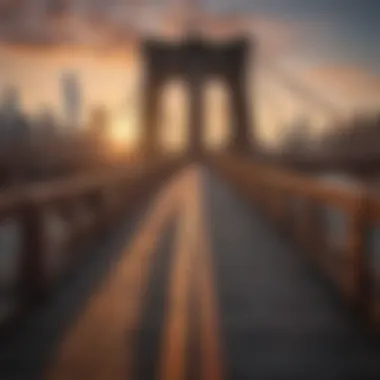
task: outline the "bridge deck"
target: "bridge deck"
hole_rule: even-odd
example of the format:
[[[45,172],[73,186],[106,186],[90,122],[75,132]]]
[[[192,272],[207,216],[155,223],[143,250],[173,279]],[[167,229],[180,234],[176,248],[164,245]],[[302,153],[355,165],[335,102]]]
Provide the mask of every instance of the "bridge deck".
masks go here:
[[[13,379],[105,379],[174,379],[380,379],[380,346],[337,300],[321,277],[286,244],[255,210],[250,210],[229,188],[205,169],[193,167],[187,169],[162,191],[138,217],[138,222],[130,221],[112,236],[100,240],[96,248],[56,296],[29,316],[20,330],[12,334],[0,344],[0,379]]]

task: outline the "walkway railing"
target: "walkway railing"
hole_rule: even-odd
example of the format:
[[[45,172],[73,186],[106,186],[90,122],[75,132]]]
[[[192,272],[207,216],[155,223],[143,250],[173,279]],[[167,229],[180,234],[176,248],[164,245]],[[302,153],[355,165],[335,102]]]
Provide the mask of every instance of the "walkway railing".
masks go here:
[[[325,181],[256,164],[250,159],[233,156],[213,158],[213,166],[232,183],[243,196],[258,207],[290,237],[294,240],[331,281],[343,297],[363,316],[380,328],[380,200],[363,185],[342,185],[332,184]]]
[[[0,253],[0,326],[4,326],[34,301],[43,297],[52,289],[55,282],[67,273],[70,266],[74,265],[86,245],[103,231],[111,229],[150,191],[180,166],[182,160],[172,161],[161,160],[153,164],[132,168],[124,168],[113,169],[106,173],[72,178],[29,186],[16,191],[11,191],[0,194],[0,219],[2,234]]]

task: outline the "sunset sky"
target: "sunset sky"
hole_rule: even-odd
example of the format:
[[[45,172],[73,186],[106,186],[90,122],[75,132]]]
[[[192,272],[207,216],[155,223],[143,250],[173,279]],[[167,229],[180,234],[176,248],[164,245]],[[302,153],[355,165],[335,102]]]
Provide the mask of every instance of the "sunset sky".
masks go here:
[[[109,108],[115,130],[115,136],[133,139],[139,134],[136,130],[139,95],[137,91],[141,72],[138,57],[138,40],[145,33],[174,37],[178,35],[187,14],[185,2],[170,0],[153,1],[119,0],[0,0],[0,91],[9,85],[16,85],[20,92],[23,110],[35,114],[48,107],[61,118],[62,110],[61,74],[67,70],[77,71],[82,85],[84,118],[88,116],[91,108],[100,104]],[[377,42],[380,31],[380,8],[375,1],[306,0],[199,0],[199,28],[211,36],[227,37],[241,33],[249,34],[258,41],[260,47],[257,65],[257,80],[249,86],[259,94],[256,105],[261,135],[269,142],[275,142],[283,129],[301,114],[307,113],[313,120],[314,132],[329,127],[329,116],[321,106],[305,102],[302,96],[291,93],[270,71],[270,65],[275,64],[322,97],[329,98],[345,117],[360,109],[380,107],[380,50]],[[181,90],[173,84],[168,90],[169,105],[166,106],[164,135],[166,140],[178,143],[183,138]],[[211,122],[207,134],[218,140],[227,132],[222,125],[225,119],[222,115],[223,95],[215,83],[209,92],[213,93]]]

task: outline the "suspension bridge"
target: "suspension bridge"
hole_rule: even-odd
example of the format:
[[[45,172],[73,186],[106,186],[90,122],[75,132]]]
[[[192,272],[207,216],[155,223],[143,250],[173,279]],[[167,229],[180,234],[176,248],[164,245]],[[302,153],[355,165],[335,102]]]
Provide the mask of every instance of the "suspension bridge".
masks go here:
[[[1,300],[0,379],[99,379],[206,379],[378,379],[380,375],[380,292],[379,242],[380,202],[376,194],[359,182],[336,184],[262,162],[257,144],[250,144],[248,111],[243,89],[246,56],[250,47],[244,38],[217,44],[192,35],[179,45],[150,39],[143,47],[147,63],[145,117],[143,127],[145,159],[128,170],[124,167],[31,185],[0,194],[0,212],[8,241],[6,248],[1,250]],[[182,75],[189,84],[191,111],[189,152],[167,159],[157,151],[157,107],[161,86],[171,75]],[[233,130],[231,144],[225,151],[213,155],[202,147],[202,106],[200,91],[204,78],[215,74],[226,82],[231,95]],[[286,77],[285,83],[291,91],[331,113],[334,105]]]

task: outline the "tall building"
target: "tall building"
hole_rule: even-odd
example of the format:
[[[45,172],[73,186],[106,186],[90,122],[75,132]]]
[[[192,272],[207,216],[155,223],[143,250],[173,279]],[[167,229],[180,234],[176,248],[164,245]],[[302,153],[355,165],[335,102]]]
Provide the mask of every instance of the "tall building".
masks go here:
[[[67,126],[71,128],[79,128],[81,124],[82,110],[82,99],[81,88],[80,84],[79,79],[76,73],[72,72],[65,72],[62,77],[62,86],[64,110],[64,117],[66,121]]]
[[[92,135],[100,140],[106,136],[109,125],[110,117],[107,109],[102,106],[95,106],[91,111],[89,123],[89,130]]]
[[[8,141],[11,138],[15,136],[18,123],[21,115],[20,99],[20,95],[18,89],[12,86],[8,86],[2,91],[1,96],[0,104],[1,122],[1,138],[2,142]]]
[[[20,111],[20,96],[19,92],[17,88],[13,86],[8,86],[10,87],[5,88],[2,94],[2,98],[1,105],[3,112],[5,112],[8,114],[18,114]]]
[[[36,129],[41,138],[51,138],[57,134],[58,130],[58,123],[53,111],[49,106],[44,106],[39,112],[35,120],[36,125]]]
[[[22,111],[20,95],[18,88],[10,86],[5,88],[1,95],[0,114],[0,137],[2,148],[13,150],[15,155],[19,154],[23,151],[18,150],[17,146],[21,149],[25,148],[29,142],[31,136],[30,121]]]

